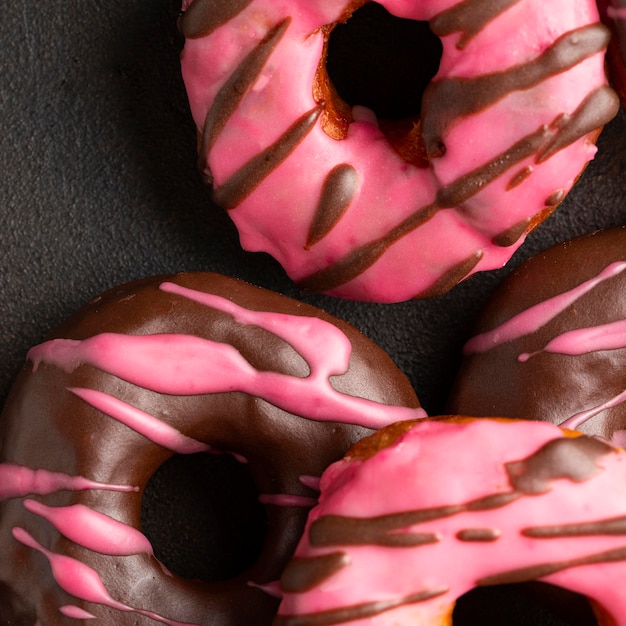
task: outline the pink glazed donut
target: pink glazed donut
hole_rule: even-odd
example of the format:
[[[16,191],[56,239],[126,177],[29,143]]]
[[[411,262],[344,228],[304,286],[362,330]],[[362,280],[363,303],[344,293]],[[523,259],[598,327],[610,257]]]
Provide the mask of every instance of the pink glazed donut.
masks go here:
[[[381,0],[379,4],[397,18],[426,22],[444,46],[438,72],[424,92],[420,116],[389,125],[361,105],[349,106],[332,85],[324,64],[333,29],[368,2],[361,0],[184,0],[180,28],[187,41],[182,54],[182,72],[199,137],[199,165],[212,189],[215,203],[229,212],[246,250],[271,253],[302,289],[362,301],[395,302],[441,294],[472,273],[502,267],[531,231],[563,200],[594,153],[597,133],[619,111],[618,97],[607,85],[603,63],[610,30],[601,23],[593,0],[424,0]]]
[[[450,418],[391,425],[357,444],[343,460],[329,467],[322,477],[320,504],[311,511],[303,539],[280,581],[284,597],[273,626],[450,626],[456,599],[476,587],[540,580],[588,597],[601,626],[626,625],[626,598],[617,582],[626,576],[626,451],[599,440],[540,421]]]

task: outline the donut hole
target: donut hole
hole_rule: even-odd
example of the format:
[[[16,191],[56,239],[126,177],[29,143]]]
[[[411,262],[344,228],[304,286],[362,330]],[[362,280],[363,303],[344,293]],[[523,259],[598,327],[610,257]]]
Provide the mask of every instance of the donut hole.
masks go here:
[[[339,99],[341,104],[332,106],[343,111],[341,115],[335,114],[335,120],[353,117],[351,111],[354,106],[365,107],[374,112],[382,130],[396,148],[406,160],[415,160],[407,152],[406,142],[421,142],[421,137],[409,136],[420,116],[423,92],[438,71],[443,49],[440,39],[430,30],[427,22],[406,19],[393,16],[381,5],[375,2],[368,2],[353,13],[346,22],[335,25],[328,37],[326,53],[326,71],[332,87],[330,92]]]
[[[154,547],[155,555],[172,573],[187,579],[195,579],[211,582],[229,579],[243,572],[258,559],[264,539],[267,522],[263,505],[259,501],[259,495],[246,466],[229,455],[195,454],[174,456],[161,466],[148,481],[142,502],[142,530]]]
[[[489,587],[475,588],[458,599],[452,617],[453,626],[474,626],[481,623],[485,626],[507,624],[507,626],[530,626],[536,624],[544,624],[552,626],[597,626],[598,622],[588,601],[584,596],[565,589],[541,582],[531,582],[519,584],[501,585]]]

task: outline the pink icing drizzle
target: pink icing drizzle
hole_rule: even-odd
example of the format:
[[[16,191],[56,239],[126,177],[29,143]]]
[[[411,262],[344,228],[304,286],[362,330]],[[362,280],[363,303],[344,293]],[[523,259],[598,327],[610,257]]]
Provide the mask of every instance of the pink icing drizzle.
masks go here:
[[[66,605],[61,607],[60,607],[59,611],[64,615],[73,619],[98,619],[94,615],[78,607],[70,605]]]
[[[184,435],[177,430],[155,417],[112,396],[97,390],[81,388],[70,388],[69,390],[95,408],[129,427],[165,448],[181,454],[190,454],[209,451],[212,449],[208,445],[197,441]]]
[[[616,262],[609,265],[597,276],[581,284],[570,290],[539,303],[514,316],[496,328],[476,336],[469,340],[463,350],[466,355],[485,352],[502,344],[533,332],[550,321],[581,297],[602,282],[617,275],[626,269],[626,262]]]
[[[607,15],[613,19],[617,19],[626,20],[626,8],[620,8],[612,6],[607,6]]]
[[[317,499],[309,497],[290,494],[259,494],[259,501],[264,504],[271,504],[279,506],[294,506],[311,507],[317,505]]]
[[[620,320],[606,324],[592,327],[572,330],[561,334],[548,342],[544,348],[536,352],[520,354],[518,358],[521,362],[525,362],[531,357],[542,352],[548,352],[569,355],[580,355],[594,351],[620,349],[626,347],[626,320]]]
[[[299,481],[304,485],[312,489],[319,491],[320,487],[320,477],[304,475],[299,477]]]
[[[152,546],[146,537],[133,527],[118,521],[106,515],[79,504],[63,507],[50,507],[33,500],[26,500],[23,505],[30,512],[43,518],[52,524],[62,534],[75,543],[93,551],[113,556],[125,556],[142,553],[153,554]]]
[[[118,485],[101,483],[78,476],[70,476],[66,474],[39,469],[37,470],[11,463],[0,463],[0,501],[12,498],[23,497],[30,494],[44,495],[62,490],[80,491],[85,490],[103,490],[125,492],[138,491],[138,487],[126,485]]]
[[[379,428],[394,421],[402,421],[426,416],[423,409],[385,405],[373,401],[343,394],[332,387],[329,377],[348,371],[351,346],[346,336],[334,326],[321,319],[246,310],[225,299],[176,286],[165,282],[161,288],[230,313],[239,321],[266,329],[289,342],[310,365],[310,376],[301,378],[269,371],[257,371],[232,346],[194,336],[175,334],[158,334],[146,336],[133,336],[105,333],[83,340],[56,339],[32,348],[27,355],[36,370],[42,361],[71,372],[81,364],[89,364],[132,383],[157,392],[178,395],[191,395],[238,391],[259,397],[293,414],[319,421],[336,421],[341,415],[341,422]]]
[[[17,541],[39,552],[47,558],[50,564],[55,581],[66,592],[82,600],[105,606],[123,612],[132,612],[172,626],[199,626],[192,624],[170,620],[154,612],[131,607],[111,597],[97,572],[83,563],[65,555],[57,554],[45,548],[40,544],[24,529],[17,527],[13,529],[13,535]]]

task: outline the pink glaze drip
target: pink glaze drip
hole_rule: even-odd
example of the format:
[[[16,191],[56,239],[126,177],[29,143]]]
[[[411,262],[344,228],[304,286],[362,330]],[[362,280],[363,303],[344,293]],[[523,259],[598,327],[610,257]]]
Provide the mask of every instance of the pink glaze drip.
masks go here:
[[[453,602],[476,586],[538,580],[562,586],[591,598],[620,626],[626,625],[626,597],[606,580],[621,580],[626,574],[626,453],[589,437],[567,437],[554,425],[540,422],[478,419],[462,423],[422,421],[374,456],[364,460],[344,459],[330,466],[323,475],[320,503],[310,514],[305,532],[281,582],[285,594],[274,626],[306,626],[344,624],[352,626],[407,626],[415,624],[449,624]]]
[[[104,333],[84,340],[54,339],[31,349],[28,354],[35,372],[43,361],[71,372],[82,364],[88,364],[139,386],[161,393],[179,395],[190,395],[240,391],[263,399],[282,409],[305,418],[321,421],[336,421],[339,417],[343,423],[379,428],[394,421],[401,421],[425,417],[423,409],[386,405],[342,393],[333,388],[329,377],[346,372],[349,368],[350,342],[339,329],[321,319],[246,310],[224,299],[166,284],[162,288],[231,313],[244,323],[257,325],[288,341],[306,360],[310,368],[309,376],[301,378],[269,371],[258,371],[232,346],[190,335],[168,334],[138,336]]]
[[[80,619],[84,620],[97,619],[97,617],[82,608],[70,605],[66,605],[59,608],[60,613],[70,618],[80,620]]]
[[[118,485],[101,483],[84,478],[40,469],[36,470],[27,467],[9,463],[0,463],[0,501],[13,498],[23,497],[31,494],[44,495],[63,490],[81,491],[86,490],[101,490],[125,492],[138,491],[138,487],[125,485]]]
[[[153,555],[153,549],[148,539],[141,532],[130,526],[80,504],[63,507],[50,507],[33,500],[24,500],[24,507],[30,512],[41,517],[49,522],[62,534],[75,543],[93,551],[112,556],[125,556],[143,553]]]
[[[494,329],[476,336],[469,340],[463,350],[466,355],[486,352],[500,345],[536,331],[558,315],[584,295],[593,289],[602,282],[617,275],[626,269],[626,262],[615,262],[606,267],[598,276],[584,282],[572,289],[535,305],[513,317]]]
[[[262,591],[268,595],[272,597],[278,598],[282,598],[283,594],[281,590],[279,581],[269,583],[261,584],[248,581],[248,586],[258,589]]]
[[[88,566],[77,560],[48,550],[41,545],[24,529],[17,527],[13,529],[13,537],[23,544],[39,552],[49,560],[54,579],[63,590],[79,599],[96,604],[102,605],[121,612],[132,612],[171,626],[200,626],[195,624],[174,621],[153,612],[131,607],[111,597],[97,572]]]
[[[317,505],[317,499],[309,497],[291,494],[259,494],[259,501],[264,504],[269,504],[287,507],[311,507]]]
[[[191,454],[210,451],[212,449],[208,445],[197,441],[184,435],[161,420],[110,395],[94,389],[70,388],[71,392],[95,408],[129,427],[154,442],[172,451],[182,454]]]
[[[592,327],[577,329],[565,332],[551,340],[540,350],[530,353],[521,353],[518,358],[520,362],[524,362],[533,356],[545,352],[556,353],[566,355],[580,355],[596,351],[620,349],[626,347],[626,319]]]
[[[615,7],[613,6],[608,6],[606,10],[608,16],[614,19],[626,20],[626,8]]]
[[[568,428],[574,430],[578,428],[585,422],[603,411],[614,407],[626,401],[626,391],[623,391],[612,398],[601,404],[585,411],[580,412],[563,421],[559,426],[563,428]],[[623,443],[622,439],[624,431],[616,431],[619,433],[615,440],[615,444],[619,441]]]
[[[299,477],[299,481],[304,485],[314,490],[319,491],[320,487],[320,477],[303,475]]]

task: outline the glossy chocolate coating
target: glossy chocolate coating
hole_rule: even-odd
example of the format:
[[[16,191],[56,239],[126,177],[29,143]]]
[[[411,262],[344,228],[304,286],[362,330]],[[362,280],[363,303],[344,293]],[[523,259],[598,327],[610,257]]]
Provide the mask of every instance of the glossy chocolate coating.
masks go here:
[[[450,397],[448,410],[474,416],[483,415],[528,418],[560,424],[587,411],[596,412],[578,426],[581,431],[609,438],[626,427],[626,404],[618,399],[625,388],[623,374],[626,368],[626,339],[611,349],[593,349],[583,354],[566,354],[548,351],[547,344],[565,333],[590,329],[626,319],[626,274],[618,264],[612,276],[608,275],[563,308],[553,305],[555,316],[533,331],[496,345],[490,349],[465,355]],[[517,315],[556,296],[578,288],[586,282],[596,279],[611,265],[626,261],[626,228],[622,227],[598,232],[559,244],[525,262],[500,285],[478,317],[473,336],[495,329]],[[581,345],[582,335],[571,335],[573,344]],[[599,411],[606,402],[616,405]],[[466,352],[471,352],[470,344],[466,344]]]
[[[0,500],[0,595],[10,607],[7,619],[54,624],[76,623],[58,612],[65,605],[86,610],[104,624],[153,624],[146,611],[183,623],[230,625],[270,623],[278,601],[249,582],[264,585],[277,580],[302,531],[308,507],[267,504],[268,526],[261,554],[252,567],[233,580],[204,583],[167,575],[150,554],[135,554],[121,558],[88,550],[58,533],[54,526],[32,512],[38,504],[28,504],[22,496],[54,508],[82,504],[139,530],[142,495],[148,479],[175,453],[85,402],[85,390],[92,390],[139,409],[183,434],[182,448],[193,448],[195,442],[244,457],[259,493],[315,499],[316,492],[301,481],[302,476],[317,476],[371,429],[355,425],[304,419],[241,391],[179,395],[158,393],[76,358],[65,369],[44,358],[40,361],[32,356],[14,384],[1,419],[0,473],[11,464],[95,480],[110,489],[58,490],[39,496],[18,493]],[[351,351],[348,371],[331,376],[331,386],[343,398],[360,397],[389,406],[391,416],[398,407],[420,407],[412,388],[387,355],[355,329],[313,307],[217,274],[200,273],[152,278],[118,287],[93,300],[55,331],[49,339],[79,340],[62,344],[88,346],[87,339],[105,333],[136,336],[155,335],[201,338],[232,348],[258,373],[305,381],[316,365],[306,360],[306,352],[272,332],[250,323],[240,323],[227,313],[179,294],[176,289],[188,289],[190,294],[215,294],[250,311],[271,311],[280,325],[301,315],[305,327],[314,317],[349,339]],[[12,537],[16,528],[25,531],[51,554],[67,556],[97,572],[111,598],[140,611],[125,612],[97,602],[86,602],[62,590],[48,554]],[[103,357],[112,361],[138,358],[135,347],[124,359],[117,353]],[[310,413],[306,396],[301,396],[302,417]],[[155,359],[155,371],[167,367]],[[126,492],[113,486],[126,485]]]

